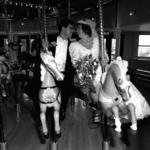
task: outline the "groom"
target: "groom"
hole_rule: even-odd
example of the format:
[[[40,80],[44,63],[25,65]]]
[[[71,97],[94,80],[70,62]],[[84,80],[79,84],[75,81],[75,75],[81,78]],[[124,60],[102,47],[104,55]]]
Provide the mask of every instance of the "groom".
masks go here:
[[[56,42],[56,46],[54,54],[55,57],[55,61],[57,65],[58,70],[62,73],[64,74],[64,80],[59,83],[62,95],[62,99],[60,115],[60,119],[63,120],[65,119],[66,108],[67,106],[71,91],[70,91],[71,89],[70,84],[73,76],[72,75],[72,66],[70,57],[68,49],[69,42],[72,36],[73,32],[73,21],[68,19],[61,20],[58,26],[59,34],[57,37]]]

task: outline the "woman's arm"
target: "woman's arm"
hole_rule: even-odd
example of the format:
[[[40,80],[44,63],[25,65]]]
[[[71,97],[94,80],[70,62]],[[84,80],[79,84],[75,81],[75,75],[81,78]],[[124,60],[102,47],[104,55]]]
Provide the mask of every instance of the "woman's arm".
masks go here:
[[[69,47],[69,51],[71,59],[72,64],[74,65],[77,60],[79,60],[80,56],[80,54],[78,48],[75,43],[71,43]]]

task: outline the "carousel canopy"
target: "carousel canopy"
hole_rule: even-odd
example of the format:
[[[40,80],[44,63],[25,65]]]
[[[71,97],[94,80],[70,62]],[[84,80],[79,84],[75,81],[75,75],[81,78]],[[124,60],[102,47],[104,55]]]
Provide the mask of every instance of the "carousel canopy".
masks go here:
[[[40,11],[42,10],[43,6],[43,2],[44,0],[1,0],[0,5],[0,18],[6,18],[6,17],[10,19],[23,18],[27,18],[31,19],[35,18],[40,17]],[[77,14],[83,12],[81,11],[86,11],[97,8],[98,6],[98,0],[45,0],[46,12],[47,17],[48,16],[52,16],[57,15],[59,11],[59,15],[66,15],[68,14],[68,7],[69,9],[70,14]],[[114,0],[103,0],[103,4],[107,4],[113,1]]]

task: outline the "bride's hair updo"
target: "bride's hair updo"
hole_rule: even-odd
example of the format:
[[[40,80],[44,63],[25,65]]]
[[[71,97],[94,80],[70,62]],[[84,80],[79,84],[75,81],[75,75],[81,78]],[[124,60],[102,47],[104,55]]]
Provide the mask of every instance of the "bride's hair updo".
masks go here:
[[[77,22],[77,28],[81,28],[83,32],[89,36],[90,38],[92,36],[92,32],[91,28],[85,21],[81,20]]]

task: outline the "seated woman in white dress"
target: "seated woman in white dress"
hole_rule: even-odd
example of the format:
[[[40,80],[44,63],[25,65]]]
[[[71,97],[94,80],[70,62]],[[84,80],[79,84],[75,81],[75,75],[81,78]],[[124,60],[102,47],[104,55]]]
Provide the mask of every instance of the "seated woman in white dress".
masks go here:
[[[127,74],[128,68],[128,62],[124,60],[121,59],[121,57],[117,57],[117,59],[113,61],[107,67],[106,74],[104,77],[104,73],[102,79],[103,79],[99,94],[99,100],[105,113],[112,112],[113,118],[114,116],[115,124],[116,128],[114,129],[118,132],[121,132],[121,119],[124,118],[129,119],[130,122],[131,120],[131,124],[130,128],[135,131],[137,130],[137,120],[142,119],[147,116],[150,115],[150,108],[147,102],[140,92],[139,91],[132,83],[127,77],[126,72]]]
[[[99,43],[99,39],[95,29],[95,25],[97,25],[91,20],[87,19],[85,20],[81,20],[77,22],[77,33],[80,39],[79,41],[73,42],[70,44],[69,49],[71,59],[73,66],[77,66],[76,65],[77,62],[82,60],[83,59],[84,59],[90,55],[93,57],[93,61],[95,59],[99,60],[100,56]],[[80,89],[87,95],[88,99],[94,101],[94,103],[97,103],[98,101],[98,95],[100,83],[100,78],[102,74],[101,66],[99,62],[99,65],[96,70],[96,74],[92,77],[92,88],[94,89],[88,89],[88,92],[83,90],[83,88]],[[107,64],[108,61],[108,57],[106,51],[105,53],[105,58]],[[76,67],[74,68],[77,69]],[[90,65],[89,67],[91,67]]]

